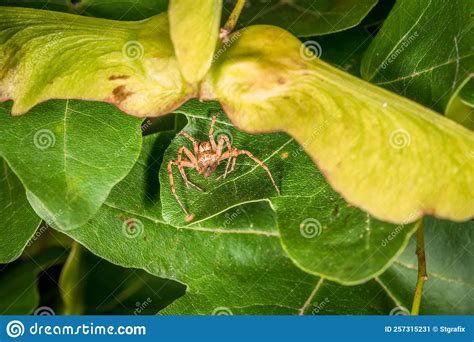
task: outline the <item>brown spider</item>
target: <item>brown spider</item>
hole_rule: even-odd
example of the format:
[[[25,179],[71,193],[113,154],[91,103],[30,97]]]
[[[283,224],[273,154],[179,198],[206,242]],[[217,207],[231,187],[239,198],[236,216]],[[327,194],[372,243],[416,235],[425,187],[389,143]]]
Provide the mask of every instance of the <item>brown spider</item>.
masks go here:
[[[221,161],[227,160],[225,171],[221,177],[226,178],[226,176],[234,170],[236,162],[237,156],[242,155],[246,155],[262,167],[268,174],[278,194],[281,194],[274,180],[270,171],[267,166],[250,152],[246,150],[239,150],[232,147],[229,138],[225,135],[220,135],[216,144],[214,137],[214,127],[217,116],[213,116],[211,122],[208,136],[209,140],[200,142],[182,130],[179,134],[190,140],[193,144],[194,154],[185,146],[180,147],[178,151],[178,159],[169,161],[167,168],[170,181],[171,190],[178,203],[186,215],[186,220],[191,221],[193,217],[188,212],[176,193],[172,171],[172,166],[176,165],[185,183],[188,188],[193,187],[202,192],[203,190],[188,180],[184,167],[196,169],[199,174],[207,178],[214,172]],[[185,153],[188,159],[183,159],[183,152]],[[223,152],[226,147],[227,151]]]

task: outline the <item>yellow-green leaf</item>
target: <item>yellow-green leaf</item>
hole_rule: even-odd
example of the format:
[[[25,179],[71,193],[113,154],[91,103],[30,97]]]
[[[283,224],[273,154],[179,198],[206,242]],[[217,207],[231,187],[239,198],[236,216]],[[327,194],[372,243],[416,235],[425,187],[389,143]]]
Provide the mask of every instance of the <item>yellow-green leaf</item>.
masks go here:
[[[240,128],[250,132],[265,132],[281,130],[288,132],[303,146],[325,175],[331,185],[351,203],[367,211],[381,220],[401,223],[410,222],[426,214],[458,221],[474,216],[474,133],[442,116],[411,101],[342,72],[319,60],[294,37],[282,29],[270,26],[252,26],[235,33],[234,42],[214,64],[202,88],[201,99],[219,99],[232,121]]]
[[[180,73],[169,34],[169,25],[166,13],[142,21],[132,22],[122,22],[30,9],[1,7],[0,12],[0,101],[10,99],[15,101],[12,111],[14,115],[23,114],[37,104],[50,98],[73,99],[84,99],[111,102],[127,113],[139,116],[155,116],[168,112],[182,103],[192,92]]]
[[[170,28],[171,36],[182,73],[187,81],[192,84],[201,81],[211,66],[216,45],[218,40],[220,20],[222,9],[222,0],[206,0],[202,1],[188,0],[171,0],[169,6]]]

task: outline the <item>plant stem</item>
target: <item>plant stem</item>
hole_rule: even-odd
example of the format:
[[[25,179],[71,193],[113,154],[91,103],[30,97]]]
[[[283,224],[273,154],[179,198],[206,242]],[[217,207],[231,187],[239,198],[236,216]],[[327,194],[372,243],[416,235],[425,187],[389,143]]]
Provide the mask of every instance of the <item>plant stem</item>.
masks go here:
[[[224,26],[221,30],[220,38],[224,40],[226,39],[229,34],[233,31],[236,25],[244,6],[246,0],[237,0],[237,2],[228,19]]]
[[[416,252],[418,259],[418,275],[411,313],[413,315],[419,315],[421,303],[424,284],[428,278],[426,268],[426,264],[424,242],[424,223],[423,218],[418,222],[417,237],[417,243]]]

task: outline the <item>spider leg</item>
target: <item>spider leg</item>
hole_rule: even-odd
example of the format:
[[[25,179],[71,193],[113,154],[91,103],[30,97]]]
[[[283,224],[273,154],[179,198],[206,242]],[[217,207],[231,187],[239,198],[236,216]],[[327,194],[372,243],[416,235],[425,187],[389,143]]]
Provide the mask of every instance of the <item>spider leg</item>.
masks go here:
[[[228,173],[229,168],[231,164],[230,164],[232,160],[232,149],[229,137],[225,135],[220,135],[219,138],[216,153],[219,160],[220,161],[224,160],[225,159],[221,159],[222,153],[224,147],[224,143],[226,143],[227,150],[229,157],[227,158],[227,162],[224,174],[223,173],[223,178],[225,179]],[[220,179],[221,175],[217,178]]]
[[[230,170],[229,173],[233,172],[235,168],[237,158],[235,157],[232,162],[232,165]]]
[[[224,153],[222,157],[221,156],[220,161],[229,158],[229,162],[231,160],[232,162],[230,170],[227,172],[227,176],[228,175],[235,170],[235,167],[237,158],[232,154],[232,149],[231,151]],[[222,175],[217,178],[218,179],[219,179],[224,175]]]
[[[236,151],[236,149],[232,149],[232,147],[231,147],[225,152],[220,154],[218,158],[220,164],[221,161],[227,160],[229,161],[233,159],[231,158],[235,158],[234,151]],[[227,167],[226,168],[227,170]]]
[[[174,181],[172,170],[172,166],[174,165],[178,165],[178,162],[174,160],[170,160],[167,167],[167,172],[169,176],[171,190],[173,195],[183,211],[186,215],[188,218],[190,215],[189,213],[179,198],[176,191]]]
[[[254,161],[266,171],[269,176],[270,179],[278,194],[280,194],[280,191],[276,184],[270,171],[266,165],[252,154],[250,151],[244,150],[238,150],[236,149],[232,151],[235,156],[235,158],[239,155],[246,155]]]
[[[183,136],[192,142],[194,151],[194,154],[198,155],[198,147],[199,145],[197,141],[194,137],[191,136],[187,133],[183,131],[181,131],[177,134]]]
[[[217,145],[214,138],[214,128],[217,116],[218,115],[214,115],[212,118],[211,122],[208,136],[211,146],[214,151],[217,149]]]
[[[195,188],[200,191],[203,191],[200,187],[188,180],[187,176],[185,172],[184,167],[187,167],[196,168],[197,164],[197,161],[195,157],[188,148],[187,148],[183,146],[178,151],[178,156],[177,163],[178,169],[185,183],[188,188],[191,186]],[[183,151],[186,155],[190,160],[190,161],[183,159],[182,157]]]

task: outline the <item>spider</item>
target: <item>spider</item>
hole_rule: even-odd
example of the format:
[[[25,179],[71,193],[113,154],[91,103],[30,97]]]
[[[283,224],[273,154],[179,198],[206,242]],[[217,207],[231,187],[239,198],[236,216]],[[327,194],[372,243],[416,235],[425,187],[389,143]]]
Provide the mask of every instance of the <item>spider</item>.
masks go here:
[[[270,171],[266,165],[252,154],[250,151],[233,148],[228,136],[224,135],[219,135],[217,144],[214,138],[214,127],[217,117],[213,115],[208,135],[209,140],[200,142],[182,130],[179,134],[190,140],[193,145],[194,153],[190,151],[187,147],[181,146],[178,151],[178,159],[169,161],[167,168],[172,193],[183,211],[186,215],[186,220],[191,221],[193,217],[187,210],[179,198],[176,191],[172,171],[172,166],[176,165],[187,188],[193,187],[199,191],[203,191],[200,187],[189,181],[184,168],[190,168],[195,169],[198,173],[206,178],[213,174],[220,162],[227,160],[225,171],[220,177],[226,178],[228,174],[234,171],[236,160],[239,155],[246,155],[254,161],[266,171],[272,183],[278,194],[281,193],[275,182]],[[184,153],[188,159],[182,158]]]

